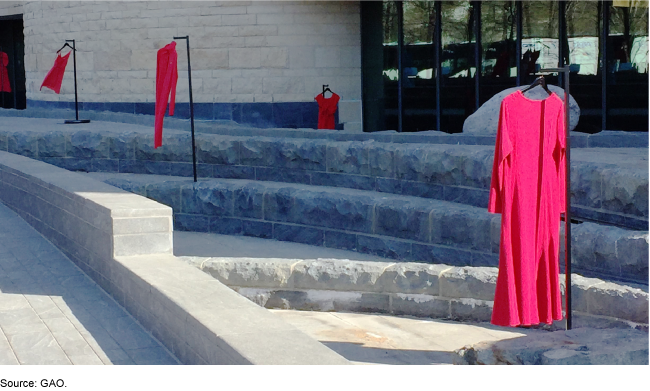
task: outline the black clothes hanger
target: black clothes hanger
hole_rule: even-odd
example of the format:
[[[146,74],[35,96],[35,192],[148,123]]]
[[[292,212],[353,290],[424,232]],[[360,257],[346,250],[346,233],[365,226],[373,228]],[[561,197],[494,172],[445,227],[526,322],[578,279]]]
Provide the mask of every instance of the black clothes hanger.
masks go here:
[[[544,76],[539,76],[531,85],[521,91],[522,93],[526,92],[539,85],[542,86],[545,91],[550,95],[553,93],[547,88],[547,85]]]
[[[61,49],[60,49],[56,52],[57,54],[63,50],[66,46],[70,48],[71,50],[76,51],[76,49],[75,49],[66,42],[62,47]]]
[[[323,85],[323,90],[322,94],[324,97],[325,92],[329,91],[329,92],[333,94],[333,91],[330,90],[329,85]]]

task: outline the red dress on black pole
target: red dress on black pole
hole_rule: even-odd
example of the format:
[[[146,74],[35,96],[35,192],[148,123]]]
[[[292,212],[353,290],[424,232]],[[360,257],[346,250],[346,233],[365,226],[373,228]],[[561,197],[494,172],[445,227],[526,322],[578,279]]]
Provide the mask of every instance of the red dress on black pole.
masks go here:
[[[499,269],[491,323],[503,326],[533,325],[541,322],[549,324],[562,318],[561,296],[559,281],[559,245],[560,215],[565,209],[565,127],[563,102],[555,93],[543,100],[532,100],[524,96],[520,90],[504,98],[501,106],[492,175],[488,211],[502,214],[500,245]]]

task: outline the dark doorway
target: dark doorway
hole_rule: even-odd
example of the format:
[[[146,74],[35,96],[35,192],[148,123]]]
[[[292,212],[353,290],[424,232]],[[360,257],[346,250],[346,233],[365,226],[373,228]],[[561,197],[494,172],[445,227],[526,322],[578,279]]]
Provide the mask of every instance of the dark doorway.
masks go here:
[[[7,71],[11,92],[0,92],[0,107],[5,108],[26,109],[26,85],[24,61],[24,40],[22,15],[0,16],[0,51],[6,53],[8,58]]]

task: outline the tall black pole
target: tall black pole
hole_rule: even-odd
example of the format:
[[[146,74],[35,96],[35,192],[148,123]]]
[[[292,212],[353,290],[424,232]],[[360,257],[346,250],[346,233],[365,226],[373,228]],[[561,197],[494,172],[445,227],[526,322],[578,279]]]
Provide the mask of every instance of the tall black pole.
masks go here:
[[[0,89],[2,89],[4,81],[4,76],[3,78],[4,72],[0,72]],[[5,102],[4,91],[0,90],[0,94],[2,97],[2,106],[0,107],[4,108]],[[2,50],[2,46],[0,46],[0,61],[2,61],[2,55],[3,51]],[[0,64],[0,66],[5,67],[5,65],[4,64]],[[8,64],[7,67],[7,74],[8,72]]]
[[[522,3],[520,0],[515,3],[516,9],[516,39],[515,37],[516,45],[516,66],[517,70],[516,83],[517,86],[521,86],[523,82],[526,78],[522,76],[522,44],[523,24],[522,20],[523,16]]]
[[[70,40],[72,41],[73,53],[73,66],[74,78],[75,100],[75,106],[76,118],[77,122],[79,120],[78,109],[78,98],[77,83],[76,62],[76,47],[75,40]]]
[[[185,36],[183,37],[174,37],[175,40],[180,39],[185,39],[187,44],[188,75],[189,93],[189,102],[190,112],[191,130],[192,146],[193,164],[193,168],[194,182],[197,182],[196,154],[194,122],[193,103],[191,71],[190,51],[189,36]]]
[[[398,55],[398,132],[402,133],[403,129],[403,78],[404,74],[403,63],[403,43],[404,39],[403,34],[403,1],[397,1],[396,4],[397,8],[398,26],[398,43],[397,47]]]
[[[569,124],[570,109],[569,111],[570,87],[569,79],[570,69],[569,64],[564,65],[565,99],[565,129],[566,139],[565,146],[566,171],[565,175],[566,179],[566,189],[565,234],[565,271],[566,283],[565,281],[566,317],[567,321],[566,326],[567,330],[571,330],[572,326],[571,303],[571,215],[571,204],[570,199],[571,195],[570,188],[570,147]]]
[[[565,295],[566,329],[572,330],[571,291],[571,211],[570,164],[570,137],[569,133],[570,115],[569,101],[570,97],[570,85],[569,81],[570,69],[569,63],[564,66],[559,68],[540,69],[540,72],[563,72],[564,84],[565,134],[565,192],[566,197],[564,221],[565,221]]]
[[[441,2],[437,1],[435,4],[435,31],[436,36],[435,40],[436,60],[436,106],[437,126],[436,130],[442,131],[441,116],[442,116],[441,103],[441,84],[443,80],[441,63],[442,59],[442,41],[441,34],[442,30],[441,21]]]
[[[75,101],[75,106],[76,120],[65,120],[64,122],[68,124],[75,123],[89,123],[91,120],[79,120],[78,105],[77,80],[76,65],[76,50],[75,39],[71,40],[67,40],[64,42],[72,42],[73,62],[74,81]]]

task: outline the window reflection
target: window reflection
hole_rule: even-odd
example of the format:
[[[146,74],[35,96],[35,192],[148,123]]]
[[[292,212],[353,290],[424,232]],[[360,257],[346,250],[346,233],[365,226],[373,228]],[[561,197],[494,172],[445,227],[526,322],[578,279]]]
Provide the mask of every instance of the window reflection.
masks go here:
[[[610,23],[609,28],[607,61],[608,81],[607,91],[608,127],[623,130],[647,130],[648,96],[648,1],[618,0],[612,2],[610,8]]]
[[[523,85],[533,81],[535,76],[530,74],[538,73],[540,69],[545,68],[557,67],[559,64],[559,43],[558,36],[559,32],[558,28],[559,20],[559,3],[554,1],[526,1],[522,3],[522,60],[521,68],[522,72],[521,79]],[[557,76],[547,80],[552,84],[557,84]]]

